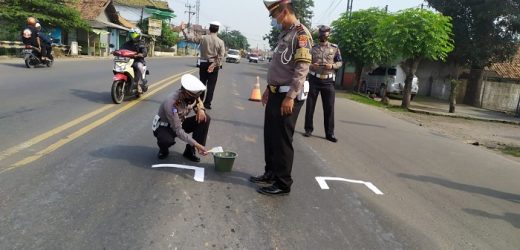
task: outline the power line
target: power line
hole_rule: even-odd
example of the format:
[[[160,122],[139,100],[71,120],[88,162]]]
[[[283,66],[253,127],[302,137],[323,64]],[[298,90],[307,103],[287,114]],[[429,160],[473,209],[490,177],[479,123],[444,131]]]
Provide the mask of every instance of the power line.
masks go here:
[[[185,11],[185,13],[188,13],[188,19],[189,17],[188,23],[188,27],[191,27],[191,16],[196,14],[196,12],[192,11],[192,8],[194,8],[194,6],[188,3],[186,3],[185,7],[188,8],[188,11]]]
[[[332,8],[332,7],[336,1],[340,1],[338,0],[332,0],[328,8],[326,9],[325,10],[320,16],[320,17],[317,21],[318,24],[322,22],[321,21],[328,15],[326,15]]]

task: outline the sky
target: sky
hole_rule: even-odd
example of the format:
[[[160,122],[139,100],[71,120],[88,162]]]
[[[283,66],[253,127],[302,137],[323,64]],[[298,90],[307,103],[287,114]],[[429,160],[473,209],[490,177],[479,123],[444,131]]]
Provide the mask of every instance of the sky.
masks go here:
[[[268,43],[261,38],[270,31],[270,18],[262,0],[200,0],[201,3],[199,24],[206,26],[212,21],[218,21],[229,30],[237,30],[246,36],[251,47],[262,49],[268,48]],[[312,20],[312,25],[317,26],[323,24],[330,25],[331,22],[339,17],[341,13],[345,12],[347,7],[347,0],[314,0],[314,16]],[[353,11],[375,7],[383,8],[387,5],[390,12],[394,12],[404,9],[414,7],[419,7],[425,2],[422,0],[353,0]],[[176,24],[180,23],[181,21],[188,22],[187,3],[195,6],[195,0],[167,0],[171,9],[173,9],[177,16],[172,22]],[[194,23],[195,16],[192,16],[192,23]]]

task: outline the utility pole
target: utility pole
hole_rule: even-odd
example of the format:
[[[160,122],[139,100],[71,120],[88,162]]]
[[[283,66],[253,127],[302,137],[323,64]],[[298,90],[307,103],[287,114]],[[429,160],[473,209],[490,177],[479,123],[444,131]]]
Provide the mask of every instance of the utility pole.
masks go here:
[[[200,0],[197,0],[196,3],[195,9],[196,15],[196,24],[201,24],[199,23],[200,17]]]
[[[351,18],[352,14],[353,2],[353,0],[347,0],[347,13],[349,18]]]
[[[388,13],[388,5],[386,5],[385,8],[385,12]]]
[[[192,12],[192,8],[194,8],[194,6],[190,4],[186,3],[185,7],[188,8],[188,11],[185,11],[185,13],[188,13],[188,19],[189,17],[188,25],[188,29],[192,28],[191,27],[191,16],[197,13],[193,11]]]

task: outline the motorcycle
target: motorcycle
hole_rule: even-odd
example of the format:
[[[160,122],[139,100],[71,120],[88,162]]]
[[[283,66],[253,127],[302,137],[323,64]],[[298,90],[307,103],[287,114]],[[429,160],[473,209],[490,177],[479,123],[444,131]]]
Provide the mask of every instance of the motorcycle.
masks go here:
[[[46,59],[42,59],[41,54],[41,50],[38,48],[31,45],[25,45],[25,47],[22,51],[22,54],[27,68],[34,68],[35,66],[42,65],[49,67],[53,65],[53,53],[51,50],[50,59],[50,60]]]
[[[119,104],[124,100],[125,96],[136,96],[138,99],[142,93],[139,93],[137,84],[140,82],[143,93],[147,91],[148,89],[146,77],[149,73],[145,65],[144,68],[145,73],[144,73],[141,80],[135,79],[135,73],[133,67],[134,59],[138,52],[123,49],[121,50],[117,50],[113,52],[114,57],[113,61],[114,61],[113,71],[114,75],[111,90],[111,96],[114,103]]]

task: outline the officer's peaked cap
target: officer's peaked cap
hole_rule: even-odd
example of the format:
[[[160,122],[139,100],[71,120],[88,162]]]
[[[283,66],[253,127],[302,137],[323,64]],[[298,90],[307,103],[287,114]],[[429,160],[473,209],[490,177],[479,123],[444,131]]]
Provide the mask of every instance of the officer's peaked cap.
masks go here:
[[[325,25],[322,25],[320,26],[319,27],[319,32],[324,32],[322,33],[329,32],[331,31],[331,29],[329,26]]]
[[[289,0],[265,0],[263,1],[266,7],[270,13],[274,13],[272,12],[277,9],[280,5],[281,4],[287,3],[291,3],[293,1]]]
[[[217,21],[214,21],[210,22],[210,25],[216,26],[220,27],[221,25],[221,23]]]
[[[193,94],[200,94],[201,92],[206,90],[206,86],[196,77],[190,74],[186,74],[181,77],[181,82],[182,88],[189,92]]]

